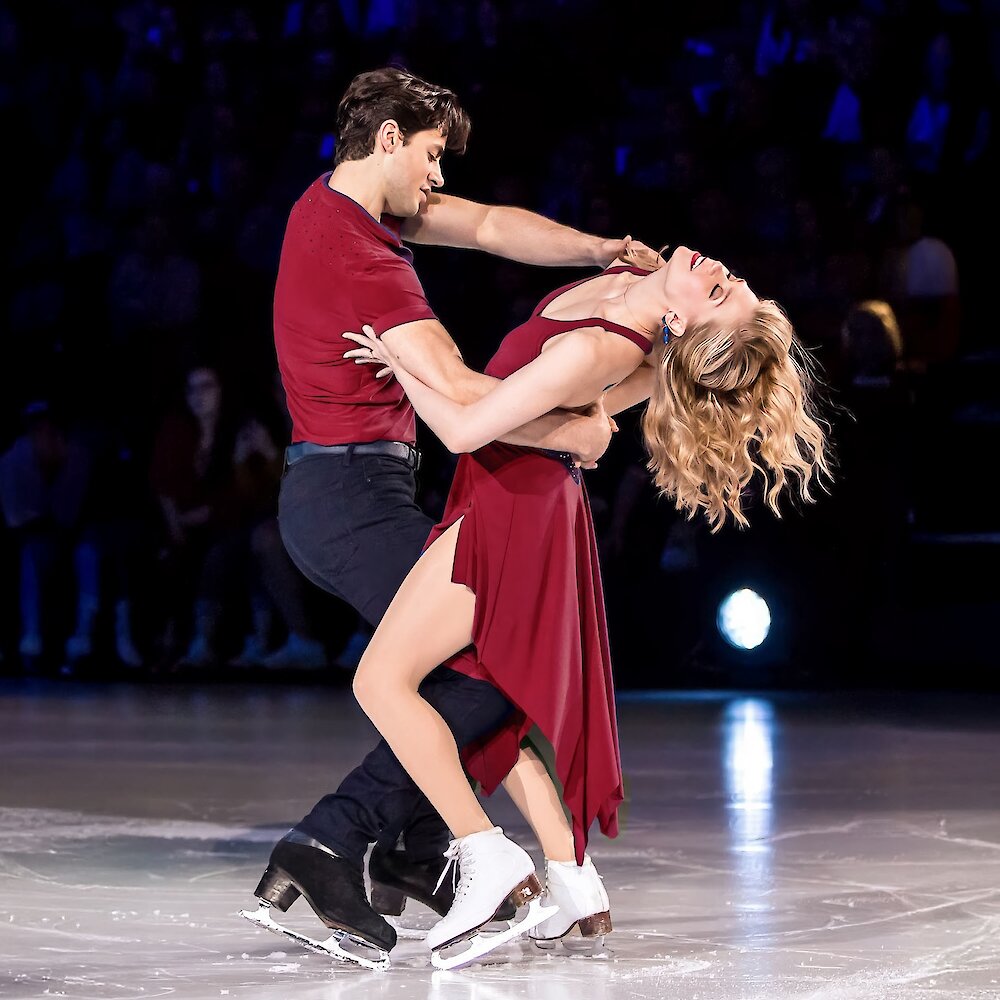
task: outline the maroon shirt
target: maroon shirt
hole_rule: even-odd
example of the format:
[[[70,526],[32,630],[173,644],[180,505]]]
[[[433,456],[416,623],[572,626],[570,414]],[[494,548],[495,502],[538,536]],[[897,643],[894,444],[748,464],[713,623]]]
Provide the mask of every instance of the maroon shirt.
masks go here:
[[[415,442],[414,412],[396,379],[375,379],[376,365],[357,365],[342,355],[356,345],[343,337],[343,332],[359,332],[364,324],[372,325],[379,336],[390,328],[418,320],[435,319],[413,267],[411,252],[400,242],[400,220],[386,215],[380,223],[352,199],[327,187],[329,171],[313,183],[291,209],[283,242],[274,299],[274,326],[276,351],[292,424],[292,441],[338,444],[384,440]]]

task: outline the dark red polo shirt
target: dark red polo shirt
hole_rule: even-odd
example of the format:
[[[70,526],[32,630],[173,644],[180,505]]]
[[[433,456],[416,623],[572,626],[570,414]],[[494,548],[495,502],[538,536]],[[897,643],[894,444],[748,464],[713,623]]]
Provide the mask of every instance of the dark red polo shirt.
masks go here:
[[[358,365],[342,356],[355,345],[341,336],[346,331],[360,331],[363,324],[371,324],[378,334],[411,321],[435,318],[412,265],[412,255],[399,238],[400,220],[386,216],[379,222],[352,199],[327,187],[330,172],[317,179],[293,206],[284,236],[274,298],[274,326],[276,353],[292,422],[292,440],[331,444],[385,440],[416,442],[414,413],[396,379],[375,379],[376,365]]]

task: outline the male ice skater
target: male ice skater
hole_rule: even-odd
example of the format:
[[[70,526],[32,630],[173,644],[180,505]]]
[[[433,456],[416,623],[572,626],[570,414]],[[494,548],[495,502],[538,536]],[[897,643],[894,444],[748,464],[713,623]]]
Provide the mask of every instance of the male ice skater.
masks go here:
[[[369,323],[425,383],[461,402],[471,402],[488,392],[496,380],[466,368],[458,349],[429,306],[403,241],[476,249],[534,265],[603,267],[623,251],[628,242],[586,235],[521,209],[485,206],[434,192],[444,184],[440,161],[445,151],[464,152],[470,123],[454,94],[398,68],[385,68],[356,76],[338,105],[335,169],[314,181],[291,210],[284,238],[274,300],[275,345],[293,427],[279,499],[279,525],[288,554],[308,579],[352,605],[374,627],[420,554],[434,521],[414,504],[417,452],[413,411],[397,383],[343,357],[352,345],[341,336]],[[447,886],[434,894],[449,839],[448,830],[382,740],[332,795],[325,796],[275,847],[256,891],[264,916],[271,905],[284,910],[302,894],[333,934],[327,948],[346,957],[334,942],[343,932],[385,953],[395,945],[396,931],[379,914],[398,914],[409,896],[444,914],[452,902]],[[420,691],[449,724],[460,748],[496,729],[511,707],[492,686],[441,667],[426,679]],[[572,453],[585,465],[598,459],[610,442],[611,426],[602,408],[583,415],[558,410],[524,426],[504,441]],[[374,910],[364,895],[363,858],[371,842],[377,842],[369,864]],[[401,831],[405,849],[394,849]]]

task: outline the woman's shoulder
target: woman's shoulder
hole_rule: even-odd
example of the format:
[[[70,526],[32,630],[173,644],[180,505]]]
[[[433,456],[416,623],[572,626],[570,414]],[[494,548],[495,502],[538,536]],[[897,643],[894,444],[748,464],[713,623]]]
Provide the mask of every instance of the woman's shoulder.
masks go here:
[[[613,335],[617,327],[613,324],[604,325],[593,320],[582,320],[580,325],[566,331],[551,341],[546,347],[561,345],[563,353],[570,351],[583,363],[598,366],[607,362],[615,363],[624,355],[631,358],[639,345],[626,337]]]

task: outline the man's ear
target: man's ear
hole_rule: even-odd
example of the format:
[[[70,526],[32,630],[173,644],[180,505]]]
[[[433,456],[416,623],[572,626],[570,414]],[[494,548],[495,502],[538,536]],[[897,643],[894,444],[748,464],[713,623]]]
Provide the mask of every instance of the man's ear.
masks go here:
[[[398,123],[393,119],[388,119],[382,123],[378,131],[376,141],[376,148],[380,148],[383,151],[391,154],[395,149],[402,145],[402,134]]]

